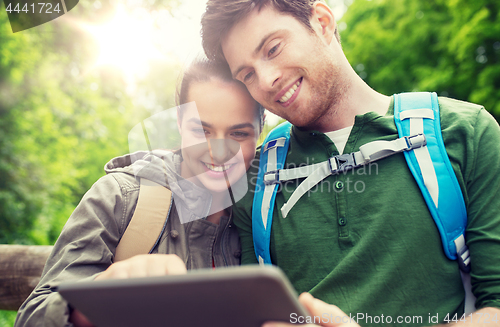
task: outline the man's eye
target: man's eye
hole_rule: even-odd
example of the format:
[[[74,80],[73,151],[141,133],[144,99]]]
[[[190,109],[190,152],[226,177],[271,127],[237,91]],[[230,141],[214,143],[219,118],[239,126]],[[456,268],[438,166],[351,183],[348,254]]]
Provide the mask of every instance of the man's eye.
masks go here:
[[[268,55],[270,57],[277,51],[280,45],[280,43],[279,43],[273,47],[269,50]]]
[[[254,72],[252,72],[254,71],[250,72],[244,76],[243,81],[244,82],[250,81],[249,80],[253,75]]]

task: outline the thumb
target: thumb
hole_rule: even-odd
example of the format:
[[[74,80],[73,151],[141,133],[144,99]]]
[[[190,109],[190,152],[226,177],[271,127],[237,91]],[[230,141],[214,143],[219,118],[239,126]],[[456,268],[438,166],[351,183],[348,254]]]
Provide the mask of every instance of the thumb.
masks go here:
[[[304,292],[299,297],[299,301],[313,317],[319,317],[315,319],[320,319],[322,327],[334,327],[346,325],[357,326],[356,322],[348,315],[344,313],[341,309],[334,305],[331,305],[313,297],[310,293]]]

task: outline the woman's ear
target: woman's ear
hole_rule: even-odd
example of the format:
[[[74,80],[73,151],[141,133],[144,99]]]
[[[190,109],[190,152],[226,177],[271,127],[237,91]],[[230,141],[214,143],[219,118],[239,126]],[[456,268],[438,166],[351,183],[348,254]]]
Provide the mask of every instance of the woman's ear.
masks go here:
[[[335,33],[337,26],[334,16],[332,11],[327,4],[321,1],[318,1],[313,4],[312,11],[312,16],[310,20],[311,25],[319,37],[324,40],[327,45],[331,44],[332,40],[336,39],[335,37]]]

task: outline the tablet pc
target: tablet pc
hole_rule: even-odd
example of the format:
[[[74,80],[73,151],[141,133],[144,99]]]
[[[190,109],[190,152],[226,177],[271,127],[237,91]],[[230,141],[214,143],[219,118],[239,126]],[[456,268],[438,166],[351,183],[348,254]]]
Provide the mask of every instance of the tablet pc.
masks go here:
[[[58,292],[69,302],[72,307],[78,309],[98,327],[159,326],[188,327],[192,326],[237,327],[259,327],[267,320],[290,322],[291,314],[305,316],[306,312],[297,300],[297,294],[284,274],[279,268],[271,266],[242,266],[214,269],[203,269],[189,272],[185,275],[178,275],[142,278],[90,281],[69,283],[62,283],[58,288]]]

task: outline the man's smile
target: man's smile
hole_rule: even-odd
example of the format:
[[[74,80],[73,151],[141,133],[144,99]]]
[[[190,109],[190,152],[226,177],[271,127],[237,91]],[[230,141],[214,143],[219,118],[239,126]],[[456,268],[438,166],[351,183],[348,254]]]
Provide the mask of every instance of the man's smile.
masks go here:
[[[295,99],[298,93],[298,91],[301,85],[303,79],[302,77],[290,86],[286,88],[279,92],[275,99],[279,98],[275,101],[286,107],[287,106]]]

